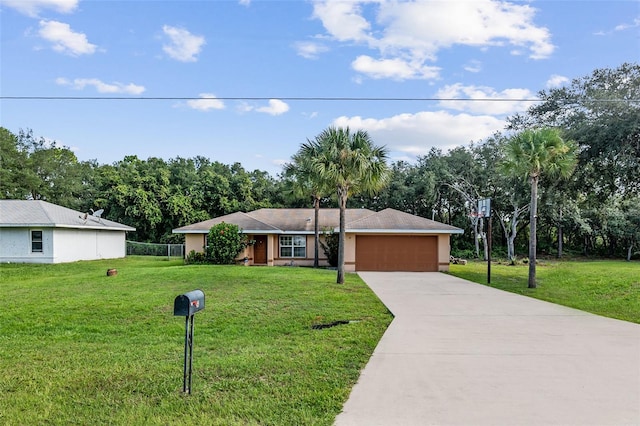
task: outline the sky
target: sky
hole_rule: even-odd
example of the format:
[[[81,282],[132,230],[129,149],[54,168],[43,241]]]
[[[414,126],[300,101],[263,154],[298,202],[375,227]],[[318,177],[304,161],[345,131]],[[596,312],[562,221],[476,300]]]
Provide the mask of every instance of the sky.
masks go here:
[[[396,1],[388,0],[309,1],[301,0],[124,0],[0,0],[0,125],[15,133],[22,129],[73,150],[79,161],[95,160],[101,164],[111,164],[131,155],[166,159],[204,157],[227,164],[238,162],[247,170],[264,170],[276,177],[302,144],[332,125],[366,130],[376,145],[387,147],[390,161],[414,161],[434,148],[446,150],[480,141],[503,129],[507,118],[530,107],[541,90],[560,87],[599,68],[610,68],[640,60],[640,1],[554,0],[527,1],[457,0]]]

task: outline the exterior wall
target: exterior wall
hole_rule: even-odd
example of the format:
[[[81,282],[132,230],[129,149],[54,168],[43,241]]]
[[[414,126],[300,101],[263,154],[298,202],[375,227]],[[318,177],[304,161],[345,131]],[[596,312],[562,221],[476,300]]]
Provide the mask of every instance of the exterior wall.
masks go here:
[[[280,250],[279,249],[279,235],[273,235],[272,238],[274,248],[272,252],[273,264],[271,265],[282,266],[294,265],[297,266],[313,266],[314,262],[314,242],[315,238],[313,234],[306,234],[306,258],[292,258],[288,257],[284,258],[279,257]],[[329,266],[326,255],[324,253],[322,247],[319,247],[319,255],[318,257],[320,266]],[[323,235],[319,235],[322,242],[324,239]]]
[[[345,250],[344,254],[345,260],[345,272],[356,272],[356,234],[348,233],[345,236]]]
[[[450,234],[439,234],[438,237],[438,267],[440,272],[444,272],[449,271],[450,257]]]
[[[267,235],[267,266],[275,266],[275,259],[277,255],[278,239],[278,235]]]
[[[313,266],[314,235],[307,235],[306,241],[307,247],[307,254],[306,258],[279,258],[279,237],[277,234],[267,235],[267,266],[283,266],[292,264],[298,266]],[[450,234],[438,234],[438,267],[439,271],[449,271],[450,244]],[[356,234],[350,233],[346,233],[345,256],[345,272],[355,272],[356,268]],[[191,251],[202,252],[205,239],[205,234],[185,234],[185,240],[186,254]],[[248,247],[237,256],[238,263],[241,263],[245,256],[249,258],[249,265],[253,265],[253,247]],[[319,253],[319,260],[320,266],[329,266],[327,259],[321,247]],[[322,241],[324,236],[320,236]]]
[[[90,260],[120,258],[125,257],[126,253],[125,231],[108,231],[90,230],[68,229],[61,228],[53,230],[54,240],[53,253],[54,263],[71,262],[79,260]]]
[[[91,260],[126,257],[125,231],[104,231],[71,229],[59,228],[55,229],[29,228],[5,228],[0,230],[0,262],[29,263],[57,263],[72,262],[80,260]],[[31,230],[41,230],[43,234],[43,251],[39,253],[31,253]]]
[[[2,228],[0,231],[0,262],[7,263],[7,262],[16,263],[54,263],[53,250],[53,234],[52,229],[34,228]],[[37,230],[42,231],[43,241],[43,251],[40,253],[31,253],[31,230]]]
[[[203,253],[204,251],[204,246],[207,234],[185,234],[185,256],[192,251]]]

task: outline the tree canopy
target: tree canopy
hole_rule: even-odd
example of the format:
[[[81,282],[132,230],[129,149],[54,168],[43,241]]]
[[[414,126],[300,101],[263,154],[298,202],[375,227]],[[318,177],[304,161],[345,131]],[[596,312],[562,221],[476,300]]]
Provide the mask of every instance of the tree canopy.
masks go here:
[[[264,207],[313,207],[316,196],[320,196],[319,207],[362,207],[377,211],[389,207],[463,228],[467,232],[451,239],[452,252],[459,257],[481,257],[480,245],[487,246],[482,223],[471,216],[478,198],[492,198],[492,211],[502,226],[494,228],[494,256],[514,259],[528,252],[531,218],[525,216],[531,201],[530,186],[522,177],[531,175],[531,169],[526,167],[513,174],[506,172],[500,165],[524,146],[511,146],[513,137],[542,128],[555,128],[565,141],[576,141],[577,166],[571,178],[559,179],[543,172],[539,177],[536,229],[538,255],[590,255],[635,258],[640,254],[640,227],[637,214],[640,195],[640,65],[624,64],[614,69],[600,69],[563,87],[540,91],[541,102],[523,113],[509,118],[508,128],[481,141],[474,141],[446,152],[434,148],[414,162],[397,161],[387,165],[387,150],[375,146],[366,132],[329,129],[303,144],[291,160],[296,172],[285,169],[278,177],[259,170],[247,171],[239,163],[225,164],[204,157],[163,159],[128,156],[111,164],[100,164],[96,161],[79,161],[71,149],[35,135],[31,129],[14,133],[0,126],[0,199],[41,199],[81,211],[104,209],[104,217],[138,228],[128,238],[143,242],[181,242],[184,236],[170,232],[177,227],[238,211],[248,211]],[[308,175],[312,170],[330,178],[331,188],[313,189]],[[542,163],[550,150],[528,153]],[[322,149],[322,155],[316,155],[315,148]]]

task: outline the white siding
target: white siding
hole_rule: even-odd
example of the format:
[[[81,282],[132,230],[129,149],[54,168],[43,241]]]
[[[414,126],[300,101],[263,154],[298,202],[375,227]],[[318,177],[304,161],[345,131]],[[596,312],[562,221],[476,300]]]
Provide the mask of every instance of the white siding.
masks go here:
[[[69,262],[80,260],[90,260],[125,257],[125,235],[124,231],[107,231],[89,230],[65,229],[55,229],[54,234],[55,243],[54,246],[54,263]]]
[[[126,252],[125,231],[84,230],[59,228],[54,229],[32,228],[0,228],[0,262],[25,263],[56,263],[71,262],[81,260],[93,260],[125,257]],[[41,230],[43,234],[43,251],[39,253],[31,253],[31,230]]]

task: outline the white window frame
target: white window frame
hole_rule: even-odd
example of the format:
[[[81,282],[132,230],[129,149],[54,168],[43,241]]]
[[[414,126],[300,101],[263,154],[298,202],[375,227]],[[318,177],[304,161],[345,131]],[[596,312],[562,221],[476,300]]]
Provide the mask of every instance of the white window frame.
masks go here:
[[[41,230],[31,230],[30,233],[30,241],[31,253],[43,253],[44,251],[44,232]],[[40,233],[40,239],[38,240],[34,238],[34,233]],[[35,243],[39,243],[40,245],[40,249],[34,249],[34,245]]]
[[[306,258],[306,235],[279,235],[279,252],[280,258]]]

